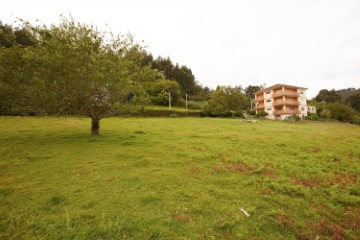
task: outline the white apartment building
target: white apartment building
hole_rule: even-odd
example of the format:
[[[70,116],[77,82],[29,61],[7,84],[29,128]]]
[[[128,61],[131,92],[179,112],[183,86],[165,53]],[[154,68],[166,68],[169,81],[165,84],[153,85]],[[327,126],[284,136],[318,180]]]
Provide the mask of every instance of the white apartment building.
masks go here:
[[[288,85],[282,84],[276,84],[276,85],[266,88],[254,93],[255,94],[256,112],[263,111],[267,112],[269,115],[266,117],[269,119],[280,119],[282,120],[289,116],[294,115],[298,116],[303,117],[307,116],[308,106],[307,108],[306,93],[306,88]]]

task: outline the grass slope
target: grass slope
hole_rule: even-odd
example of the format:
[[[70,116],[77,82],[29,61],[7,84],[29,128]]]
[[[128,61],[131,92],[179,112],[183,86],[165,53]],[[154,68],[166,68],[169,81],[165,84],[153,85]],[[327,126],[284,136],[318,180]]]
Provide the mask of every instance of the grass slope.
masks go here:
[[[360,239],[360,233],[360,127],[346,124],[305,122],[295,123],[262,121],[256,124],[242,123],[237,119],[185,118],[180,119],[154,118],[112,118],[102,120],[101,136],[89,137],[90,120],[85,118],[0,117],[0,239],[306,239]],[[244,208],[251,215],[247,218],[238,208]]]

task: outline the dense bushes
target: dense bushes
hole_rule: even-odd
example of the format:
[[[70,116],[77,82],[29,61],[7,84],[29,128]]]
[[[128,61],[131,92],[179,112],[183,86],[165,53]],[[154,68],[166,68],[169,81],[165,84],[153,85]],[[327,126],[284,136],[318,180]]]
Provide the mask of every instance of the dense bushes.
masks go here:
[[[337,119],[338,121],[347,122],[353,122],[355,121],[358,114],[359,114],[357,111],[350,107],[346,105],[338,103],[334,103],[336,104],[327,104],[326,108],[329,110],[331,118]]]
[[[263,118],[269,115],[268,114],[268,113],[264,111],[260,111],[254,116],[258,118]]]
[[[316,121],[320,119],[319,115],[318,115],[315,113],[308,113],[308,116],[305,117],[305,120],[309,120]]]

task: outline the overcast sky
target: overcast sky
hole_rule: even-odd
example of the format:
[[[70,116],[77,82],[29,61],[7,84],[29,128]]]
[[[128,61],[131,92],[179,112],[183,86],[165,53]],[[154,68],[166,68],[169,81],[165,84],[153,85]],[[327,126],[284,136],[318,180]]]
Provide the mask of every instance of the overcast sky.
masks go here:
[[[143,40],[149,52],[156,56],[170,57],[173,61],[191,68],[196,78],[202,85],[214,88],[218,85],[239,85],[243,86],[265,84],[269,86],[279,83],[308,87],[308,98],[314,97],[320,89],[339,89],[351,87],[360,88],[360,0],[239,0],[235,1],[227,0],[116,0],[64,0],[60,1],[32,0],[1,0],[0,19],[3,23],[12,23],[19,17],[34,23],[37,18],[44,24],[60,23],[60,14],[72,15],[76,21],[95,25],[100,29],[107,29],[107,23],[114,33],[131,33],[135,35],[135,40],[139,42]]]

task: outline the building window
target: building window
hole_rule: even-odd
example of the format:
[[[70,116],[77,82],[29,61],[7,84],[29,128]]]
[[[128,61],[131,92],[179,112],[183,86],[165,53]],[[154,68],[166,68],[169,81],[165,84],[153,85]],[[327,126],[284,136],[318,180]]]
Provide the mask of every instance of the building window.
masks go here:
[[[303,94],[303,91],[301,91],[300,94]]]
[[[267,108],[267,111],[271,111],[273,109],[271,108]]]
[[[271,92],[272,91],[267,91],[266,94],[270,94]]]
[[[301,107],[301,111],[304,111],[304,107]]]
[[[266,100],[266,102],[271,102],[271,100]]]

